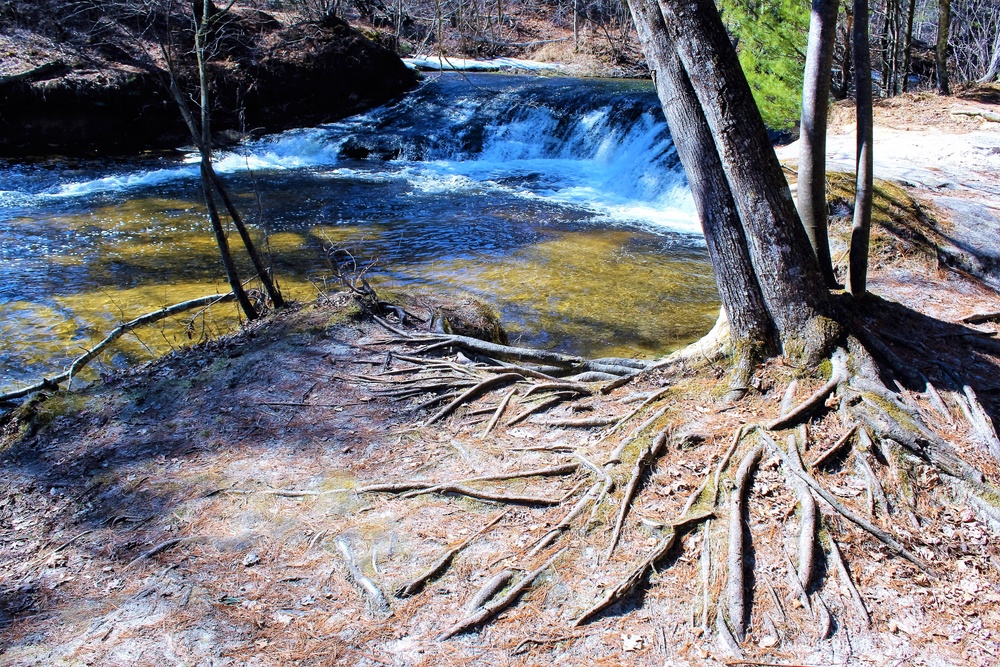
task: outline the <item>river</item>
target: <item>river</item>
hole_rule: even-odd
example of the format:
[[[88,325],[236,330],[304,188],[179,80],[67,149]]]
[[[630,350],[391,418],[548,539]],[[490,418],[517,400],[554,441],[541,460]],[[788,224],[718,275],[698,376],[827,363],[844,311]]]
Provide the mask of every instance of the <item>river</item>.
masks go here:
[[[691,199],[653,89],[647,82],[476,74],[435,74],[397,103],[336,123],[263,137],[217,153],[217,165],[238,194],[250,222],[268,233],[267,248],[284,292],[303,301],[334,289],[327,254],[331,247],[345,249],[367,264],[381,289],[425,288],[481,298],[497,307],[514,342],[588,355],[655,356],[669,351],[707,332],[718,312],[717,294]],[[200,196],[195,155],[187,151],[119,158],[0,162],[0,388],[6,391],[59,370],[121,321],[181,300],[227,290]],[[189,327],[184,319],[137,332],[101,358],[91,376],[230,329],[238,323],[234,305],[224,305],[203,314]]]

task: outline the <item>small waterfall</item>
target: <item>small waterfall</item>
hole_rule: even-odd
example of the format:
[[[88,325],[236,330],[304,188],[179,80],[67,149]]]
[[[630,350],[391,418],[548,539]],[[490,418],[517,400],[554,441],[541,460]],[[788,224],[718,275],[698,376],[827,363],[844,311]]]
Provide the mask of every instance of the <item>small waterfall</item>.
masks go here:
[[[522,196],[582,208],[605,215],[607,219],[697,234],[698,228],[688,189],[654,91],[647,82],[483,75],[444,74],[431,76],[422,87],[391,105],[329,125],[266,136],[217,154],[217,169],[227,174],[303,171],[356,178],[403,179],[424,192],[460,188],[496,188]],[[13,187],[0,187],[0,204],[18,207],[55,199],[99,196],[154,188],[197,178],[196,154],[184,158],[78,169],[80,178],[50,178],[41,167],[28,178],[9,179]]]

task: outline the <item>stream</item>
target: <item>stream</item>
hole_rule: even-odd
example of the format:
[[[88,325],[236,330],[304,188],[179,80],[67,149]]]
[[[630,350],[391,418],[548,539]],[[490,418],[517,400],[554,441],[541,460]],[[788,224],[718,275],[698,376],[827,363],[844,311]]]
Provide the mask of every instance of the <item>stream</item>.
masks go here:
[[[513,342],[591,356],[658,356],[696,339],[711,327],[719,308],[713,277],[691,198],[652,86],[647,82],[485,74],[434,74],[397,103],[336,123],[263,137],[217,153],[217,167],[237,194],[250,224],[269,235],[265,246],[285,294],[305,301],[336,290],[328,255],[332,248],[348,251],[369,269],[376,287],[389,292],[412,288],[474,296],[496,307]],[[122,321],[189,298],[228,291],[200,194],[195,154],[181,151],[124,158],[0,161],[0,392],[57,372]],[[233,328],[239,323],[234,304],[223,304],[201,314],[188,326],[191,314],[125,336],[90,369],[90,377]]]

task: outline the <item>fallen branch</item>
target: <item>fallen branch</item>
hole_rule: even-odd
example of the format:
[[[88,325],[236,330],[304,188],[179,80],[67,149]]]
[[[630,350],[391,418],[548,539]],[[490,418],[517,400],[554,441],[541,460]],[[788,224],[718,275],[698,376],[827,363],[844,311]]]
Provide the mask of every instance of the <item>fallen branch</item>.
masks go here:
[[[186,542],[196,539],[196,536],[187,536],[189,537],[174,538],[161,543],[155,546],[149,550],[143,553],[128,563],[126,569],[130,568],[138,562],[151,558],[156,555],[166,551]]]
[[[397,588],[395,592],[396,597],[409,597],[422,590],[426,583],[430,580],[437,577],[447,568],[454,556],[464,549],[476,539],[491,529],[508,514],[508,510],[504,510],[481,529],[463,541],[458,545],[448,550],[439,558],[422,574],[410,582]]]
[[[136,327],[154,323],[171,316],[196,308],[204,307],[235,298],[232,293],[221,295],[213,295],[182,302],[144,315],[122,324],[110,332],[105,339],[73,361],[68,370],[54,377],[45,379],[26,388],[0,395],[0,404],[14,400],[42,390],[57,388],[59,384],[70,380],[85,366],[116,340]]]
[[[565,550],[565,548],[558,551],[549,558],[540,566],[526,575],[502,597],[491,604],[484,606],[476,612],[464,618],[440,635],[439,640],[446,640],[462,632],[477,626],[491,619],[506,609],[525,591],[530,587],[533,583]]]
[[[1000,322],[1000,312],[986,312],[984,313],[975,313],[961,318],[959,321],[968,324],[982,324],[992,322]]]
[[[1000,113],[972,108],[960,108],[950,110],[950,115],[960,115],[974,117],[980,117],[987,121],[996,122],[1000,123]]]

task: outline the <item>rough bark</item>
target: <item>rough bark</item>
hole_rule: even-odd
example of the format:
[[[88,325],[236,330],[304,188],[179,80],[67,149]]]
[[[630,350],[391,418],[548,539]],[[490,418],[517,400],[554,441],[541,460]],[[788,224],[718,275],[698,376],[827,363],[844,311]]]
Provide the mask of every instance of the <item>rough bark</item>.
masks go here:
[[[944,95],[950,95],[950,87],[948,73],[948,63],[947,50],[949,37],[951,17],[951,0],[939,0],[939,14],[935,57],[937,93]]]
[[[902,83],[901,89],[904,94],[908,91],[912,54],[912,43],[913,23],[915,11],[915,0],[908,0],[907,15],[907,19],[904,37],[903,52]]]
[[[631,0],[629,4],[642,48],[651,71],[670,131],[689,182],[702,225],[722,302],[730,324],[732,340],[738,348],[737,363],[752,364],[755,357],[776,351],[777,347],[774,324],[769,315],[751,262],[746,240],[733,197],[703,112],[666,28],[657,0]]]
[[[704,113],[746,233],[751,260],[769,313],[774,320],[785,356],[815,361],[826,352],[832,340],[840,333],[839,326],[827,316],[829,296],[807,236],[798,218],[790,192],[734,49],[716,8],[711,0],[659,0],[666,26]]]
[[[848,291],[856,297],[862,297],[866,290],[867,271],[873,188],[873,128],[871,66],[868,33],[868,0],[854,0],[854,13],[855,19],[853,40],[856,80],[857,136],[857,173],[855,206],[850,246],[849,268],[847,286]]]
[[[830,287],[837,287],[829,246],[827,226],[826,179],[826,143],[827,123],[839,0],[813,0],[812,5],[803,87],[797,202],[798,212],[815,253],[826,284]]]

